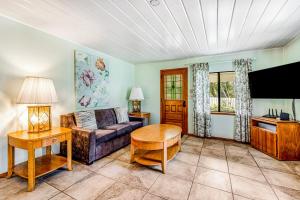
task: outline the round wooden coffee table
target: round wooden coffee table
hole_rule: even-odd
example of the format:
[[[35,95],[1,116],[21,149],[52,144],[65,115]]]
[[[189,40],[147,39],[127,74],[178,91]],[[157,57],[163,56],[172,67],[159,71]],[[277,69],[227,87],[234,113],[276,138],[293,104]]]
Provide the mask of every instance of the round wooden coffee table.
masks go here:
[[[130,152],[131,156],[131,162],[136,162],[145,165],[149,166],[160,165],[162,166],[162,172],[165,173],[166,169],[167,161],[173,159],[178,151],[180,151],[181,147],[181,135],[182,129],[178,126],[166,124],[155,124],[140,128],[136,130],[131,133],[131,148]]]

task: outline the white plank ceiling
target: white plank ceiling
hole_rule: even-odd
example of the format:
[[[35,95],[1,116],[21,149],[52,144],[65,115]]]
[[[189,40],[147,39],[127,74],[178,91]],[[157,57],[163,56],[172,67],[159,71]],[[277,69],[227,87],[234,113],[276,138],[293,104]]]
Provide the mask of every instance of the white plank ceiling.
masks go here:
[[[223,53],[255,49],[278,47],[285,45],[300,32],[300,0],[159,0],[159,6],[152,6],[148,0],[0,0],[0,15],[8,17],[46,32],[68,40],[73,41],[134,63],[175,59]]]

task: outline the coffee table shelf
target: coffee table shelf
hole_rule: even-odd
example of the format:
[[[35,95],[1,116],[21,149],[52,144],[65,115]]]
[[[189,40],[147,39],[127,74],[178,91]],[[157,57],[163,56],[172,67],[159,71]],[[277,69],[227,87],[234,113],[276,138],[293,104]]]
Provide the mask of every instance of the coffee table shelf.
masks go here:
[[[142,152],[135,154],[135,162],[136,162],[143,165],[152,166],[159,165],[161,164],[162,156],[162,151],[160,150],[152,150],[148,151]],[[167,153],[167,159],[168,161],[173,159],[176,155],[179,150],[179,146],[176,144],[168,148]]]

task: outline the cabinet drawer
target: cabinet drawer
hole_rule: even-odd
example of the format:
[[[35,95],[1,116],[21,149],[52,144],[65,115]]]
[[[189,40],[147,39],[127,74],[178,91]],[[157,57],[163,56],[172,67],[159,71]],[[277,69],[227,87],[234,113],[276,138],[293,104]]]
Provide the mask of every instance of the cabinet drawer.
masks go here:
[[[53,144],[58,143],[64,141],[65,141],[65,135],[60,135],[58,136],[57,136],[49,138],[42,140],[42,147],[49,146]]]

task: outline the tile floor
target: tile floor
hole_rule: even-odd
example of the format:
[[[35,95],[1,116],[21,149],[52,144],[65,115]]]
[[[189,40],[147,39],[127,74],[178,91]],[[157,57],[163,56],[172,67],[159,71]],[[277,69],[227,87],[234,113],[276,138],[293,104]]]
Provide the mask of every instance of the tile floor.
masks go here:
[[[166,175],[162,174],[159,167],[148,168],[137,164],[129,164],[129,146],[122,149],[96,162],[91,167],[74,162],[74,170],[70,172],[62,169],[51,174],[38,179],[36,190],[30,193],[26,192],[27,185],[25,180],[18,177],[14,177],[10,179],[0,179],[0,199],[28,199],[32,200],[53,199],[62,199],[66,200],[71,199],[86,200],[90,199],[149,200],[175,199],[182,200],[195,200],[199,199],[204,200],[223,200],[271,199],[283,200],[296,199],[300,199],[300,162],[280,162],[254,149],[247,145],[233,142],[211,139],[203,139],[185,136],[183,139],[182,152],[179,152],[175,159],[169,162]]]

